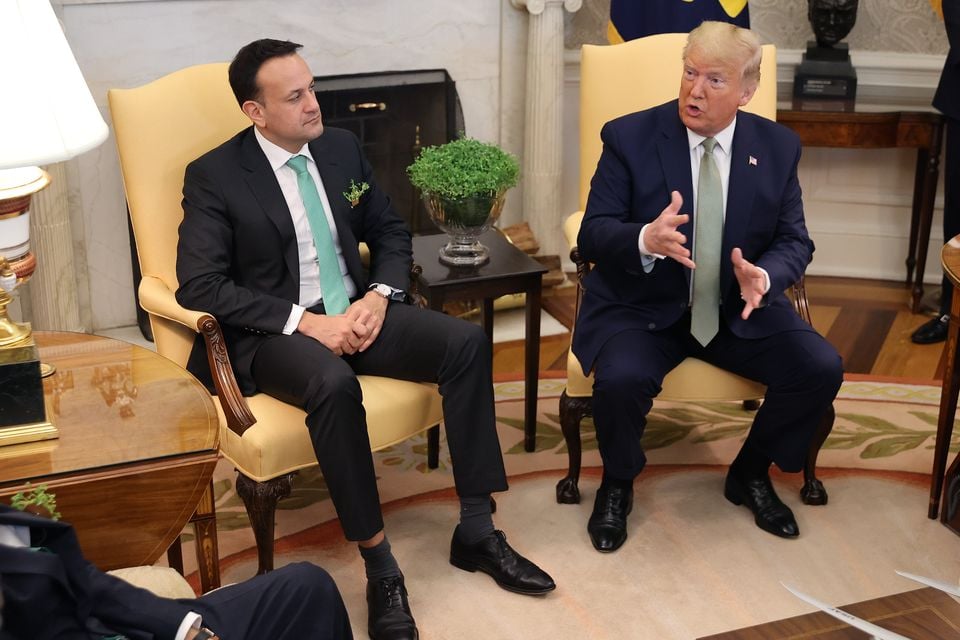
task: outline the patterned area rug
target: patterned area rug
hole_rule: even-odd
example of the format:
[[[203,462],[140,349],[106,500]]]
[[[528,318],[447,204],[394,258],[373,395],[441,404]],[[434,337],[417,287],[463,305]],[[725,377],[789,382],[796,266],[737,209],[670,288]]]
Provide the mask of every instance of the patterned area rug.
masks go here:
[[[835,406],[838,419],[818,461],[831,499],[826,508],[800,505],[798,475],[774,474],[779,493],[796,512],[802,534],[799,540],[784,541],[757,530],[747,509],[734,507],[722,499],[722,478],[753,417],[737,403],[654,403],[644,441],[650,464],[638,480],[628,542],[618,554],[600,555],[592,550],[585,529],[600,471],[595,437],[589,419],[583,425],[584,470],[581,505],[556,505],[552,488],[566,470],[567,455],[559,424],[557,401],[566,381],[562,379],[540,380],[537,451],[522,451],[522,381],[496,384],[499,434],[512,490],[498,497],[497,521],[518,548],[552,572],[560,587],[553,595],[538,599],[506,594],[485,577],[461,572],[446,564],[446,549],[457,515],[448,454],[442,444],[440,469],[427,469],[425,436],[374,454],[387,530],[411,590],[411,603],[426,638],[690,638],[806,612],[811,609],[778,586],[779,580],[790,581],[821,599],[840,604],[914,588],[892,572],[897,568],[956,582],[960,570],[957,538],[925,514],[940,387],[853,379],[845,382]],[[277,566],[305,558],[328,568],[339,583],[359,637],[366,637],[362,569],[355,546],[344,541],[320,473],[315,469],[299,473],[292,496],[281,503],[277,518]],[[244,580],[256,571],[254,541],[241,503],[233,488],[233,470],[223,461],[215,472],[221,568],[225,582]]]

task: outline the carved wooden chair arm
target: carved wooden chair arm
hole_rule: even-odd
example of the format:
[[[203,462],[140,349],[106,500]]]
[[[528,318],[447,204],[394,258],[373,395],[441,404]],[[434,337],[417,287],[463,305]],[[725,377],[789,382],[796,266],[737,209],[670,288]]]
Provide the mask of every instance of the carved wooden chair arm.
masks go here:
[[[186,309],[177,302],[173,291],[159,278],[144,275],[139,288],[140,305],[150,314],[179,324],[201,334],[204,338],[211,374],[216,392],[229,429],[240,435],[256,421],[240,391],[229,360],[222,331],[216,319],[208,313]]]
[[[410,273],[410,286],[408,292],[409,300],[411,304],[420,308],[427,308],[427,301],[419,292],[419,278],[422,273],[422,267],[414,262],[411,264]]]
[[[196,329],[204,338],[209,366],[217,395],[229,429],[240,436],[257,422],[239,388],[229,359],[223,334],[218,322],[212,315],[204,313],[197,324]]]

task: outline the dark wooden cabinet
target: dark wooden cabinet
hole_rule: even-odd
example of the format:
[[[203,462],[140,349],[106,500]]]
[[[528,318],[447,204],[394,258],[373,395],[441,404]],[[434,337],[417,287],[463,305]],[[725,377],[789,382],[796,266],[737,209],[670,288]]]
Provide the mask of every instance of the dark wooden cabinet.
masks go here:
[[[406,170],[423,147],[441,144],[455,138],[464,128],[463,117],[454,82],[445,70],[435,69],[315,77],[315,89],[325,124],[350,130],[360,139],[364,153],[372,164],[377,183],[391,198],[397,211],[408,223],[414,234],[433,233],[437,230],[430,220],[419,194],[410,183]]]

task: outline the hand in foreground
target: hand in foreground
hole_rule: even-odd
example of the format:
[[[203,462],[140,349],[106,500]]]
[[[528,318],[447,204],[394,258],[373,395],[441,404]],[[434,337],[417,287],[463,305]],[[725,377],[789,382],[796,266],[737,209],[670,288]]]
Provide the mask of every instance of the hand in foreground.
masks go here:
[[[369,330],[366,324],[357,320],[349,315],[350,308],[344,314],[331,316],[305,311],[296,330],[320,342],[338,356],[355,353],[368,337]]]
[[[747,320],[753,310],[760,307],[765,293],[766,280],[762,270],[743,258],[741,249],[733,248],[731,256],[735,275],[737,279],[745,305],[741,315],[742,319]]]
[[[188,629],[185,638],[187,640],[194,640],[200,633],[202,629]],[[211,636],[207,635],[203,636],[209,640],[220,640],[218,635],[215,634]]]
[[[695,264],[690,258],[690,251],[683,245],[686,241],[686,236],[677,230],[679,226],[689,221],[689,214],[679,214],[683,201],[679,192],[673,191],[671,195],[671,202],[654,221],[647,226],[644,235],[644,243],[647,250],[652,254],[659,254],[673,259],[685,266],[695,270]]]
[[[356,349],[357,352],[363,352],[376,340],[382,327],[389,301],[385,298],[372,291],[368,291],[363,297],[352,303],[345,313],[346,318],[351,318],[356,322],[362,324],[367,330],[363,340]]]

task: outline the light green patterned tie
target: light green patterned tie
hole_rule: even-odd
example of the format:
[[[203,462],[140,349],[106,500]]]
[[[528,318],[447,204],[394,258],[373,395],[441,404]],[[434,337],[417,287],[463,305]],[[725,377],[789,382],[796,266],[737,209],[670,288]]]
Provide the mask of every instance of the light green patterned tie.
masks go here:
[[[313,237],[318,259],[324,308],[326,315],[337,315],[343,313],[349,305],[349,299],[344,284],[328,221],[315,183],[307,169],[307,158],[302,155],[295,155],[288,160],[286,164],[296,171],[299,191],[303,202]]]
[[[706,346],[718,332],[719,324],[721,250],[722,242],[723,212],[722,188],[719,172],[713,157],[716,140],[708,137],[702,143],[704,150],[700,164],[697,197],[694,244],[694,260],[696,267],[694,272],[691,320],[691,333],[701,345]]]

